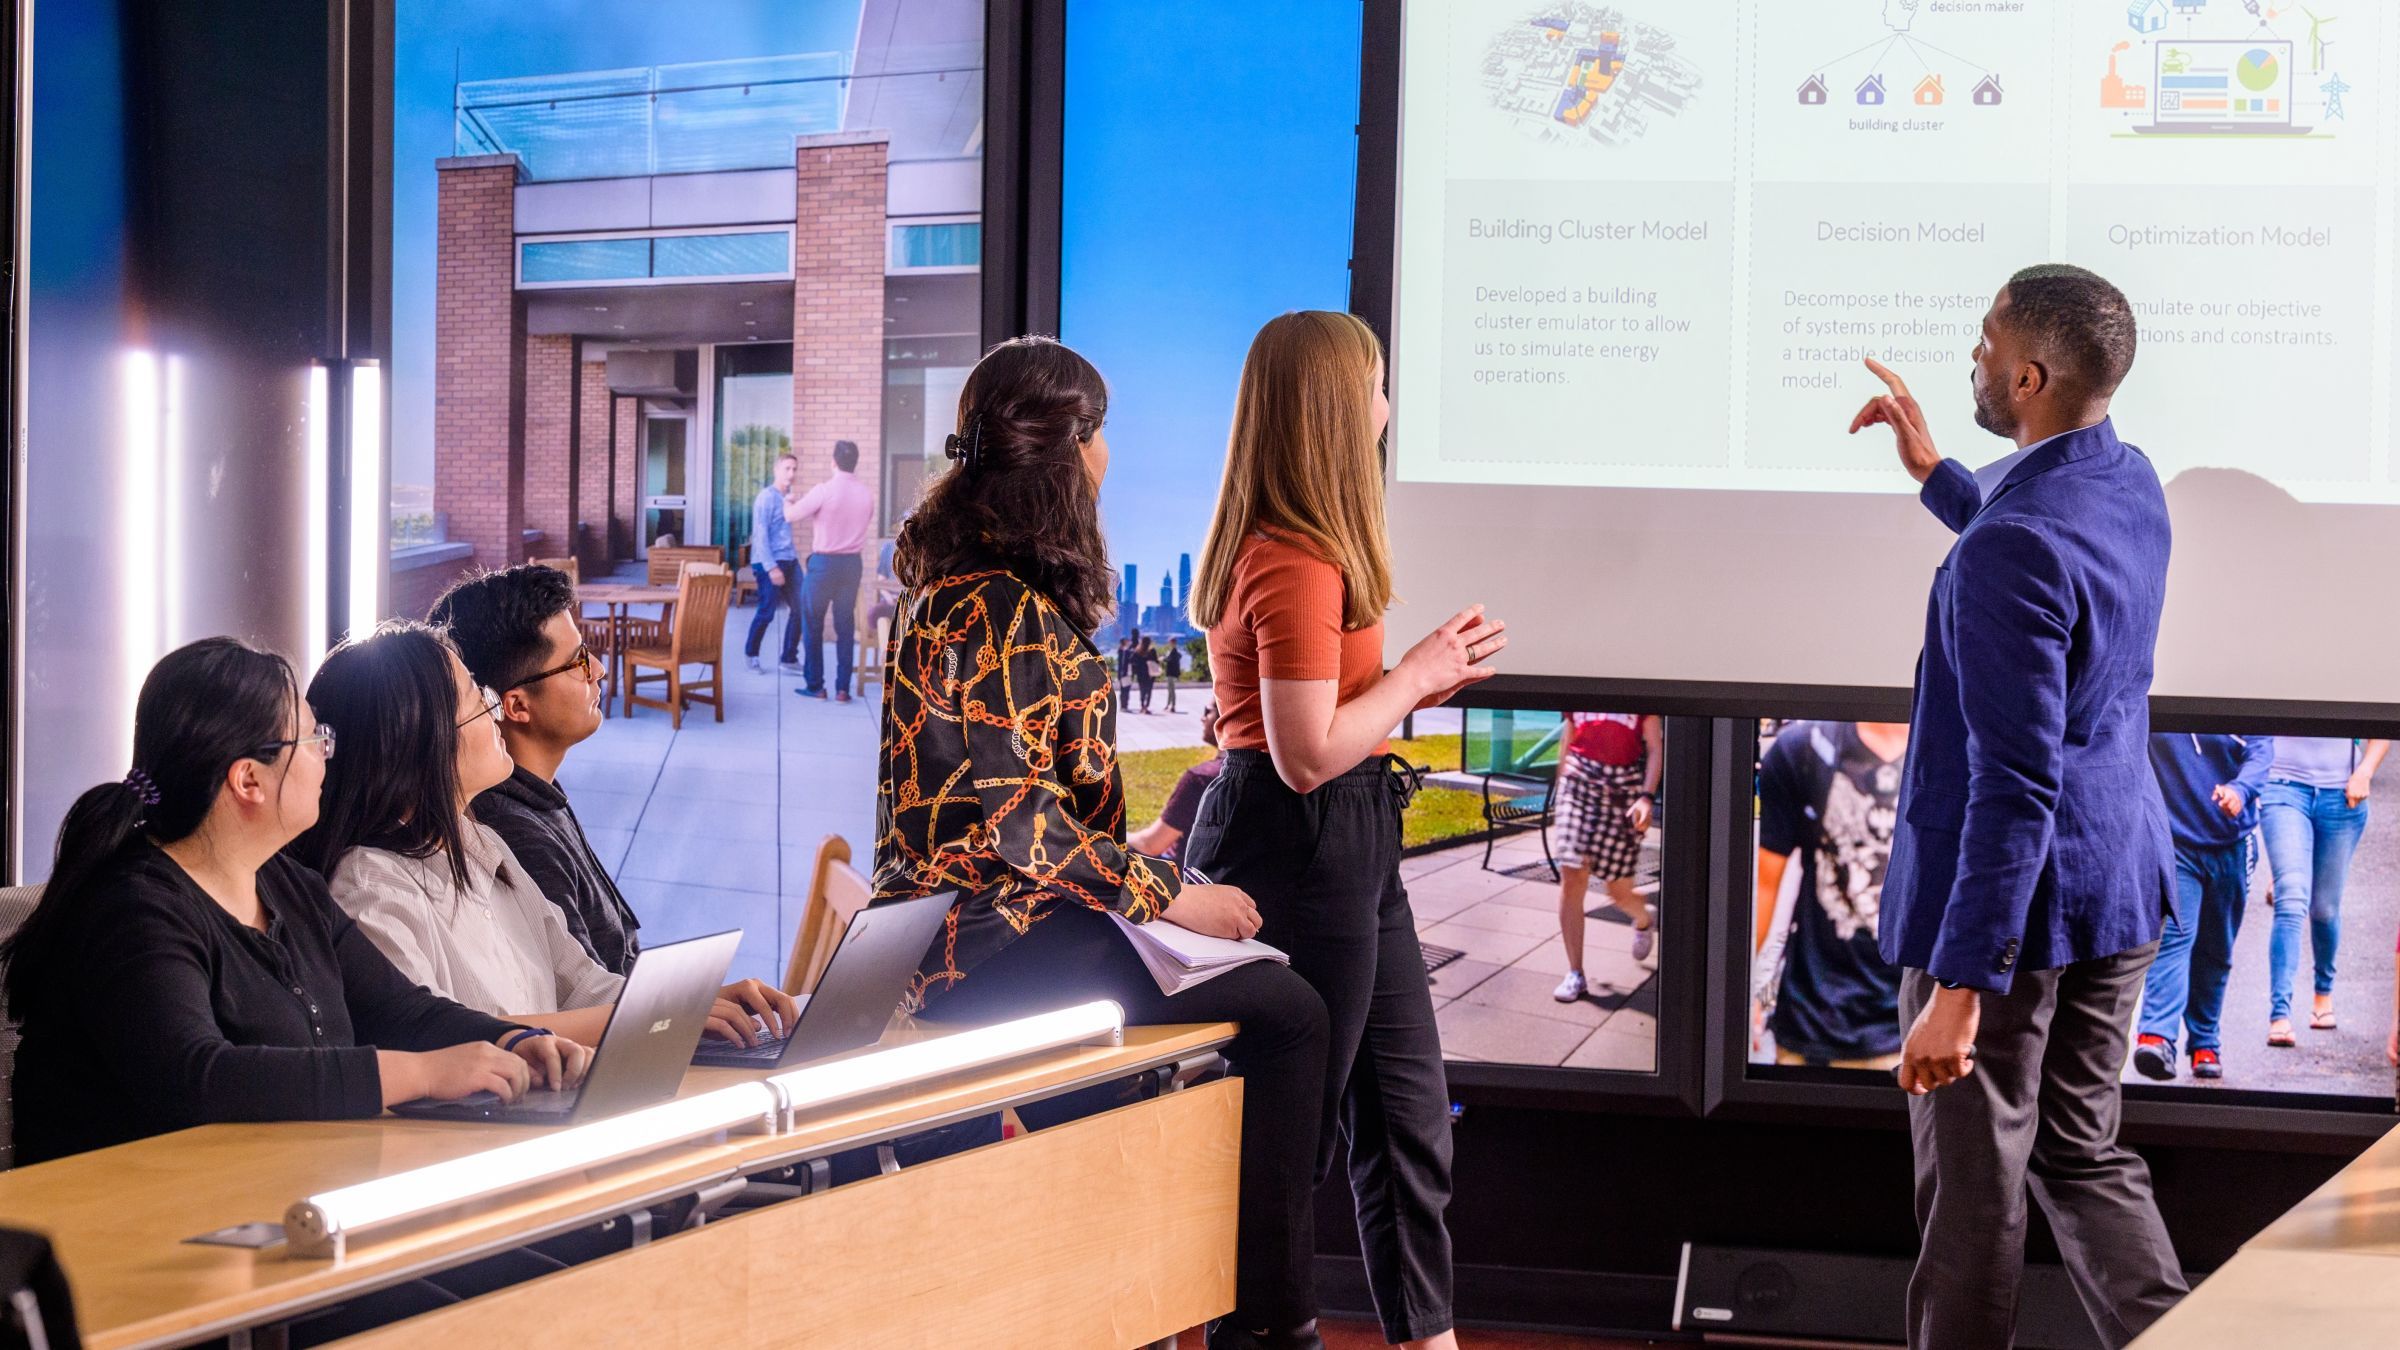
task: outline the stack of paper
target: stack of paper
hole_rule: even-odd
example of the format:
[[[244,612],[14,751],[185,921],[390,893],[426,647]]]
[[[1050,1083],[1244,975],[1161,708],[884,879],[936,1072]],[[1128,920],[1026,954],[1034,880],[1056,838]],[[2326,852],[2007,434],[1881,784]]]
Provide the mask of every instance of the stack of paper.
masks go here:
[[[1137,925],[1112,912],[1112,916],[1163,991],[1171,996],[1247,963],[1265,960],[1289,965],[1287,953],[1257,940],[1231,940],[1201,934],[1162,919]]]

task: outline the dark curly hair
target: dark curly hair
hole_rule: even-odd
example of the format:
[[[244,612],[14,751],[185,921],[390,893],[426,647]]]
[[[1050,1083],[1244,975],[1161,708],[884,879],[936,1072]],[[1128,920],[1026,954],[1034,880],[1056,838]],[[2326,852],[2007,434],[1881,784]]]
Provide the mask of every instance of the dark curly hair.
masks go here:
[[[934,481],[898,537],[894,568],[905,585],[920,589],[948,575],[994,566],[1004,567],[1055,603],[1071,621],[1088,632],[1105,623],[1115,607],[1116,579],[1100,528],[1096,493],[1081,452],[1106,419],[1107,389],[1099,373],[1085,358],[1050,337],[1024,336],[1001,343],[985,355],[964,383],[958,413],[958,433],[974,454]]]
[[[457,582],[436,601],[428,615],[428,624],[445,632],[472,676],[480,684],[498,693],[510,690],[540,670],[549,652],[542,628],[555,614],[575,608],[575,584],[561,569],[541,564],[524,565],[476,574]]]

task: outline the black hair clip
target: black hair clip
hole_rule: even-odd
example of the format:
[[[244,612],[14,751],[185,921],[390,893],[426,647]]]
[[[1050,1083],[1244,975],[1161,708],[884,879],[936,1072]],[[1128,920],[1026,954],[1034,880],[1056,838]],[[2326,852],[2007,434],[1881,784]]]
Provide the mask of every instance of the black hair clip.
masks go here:
[[[983,416],[979,411],[968,415],[964,436],[954,433],[945,438],[945,457],[961,462],[963,469],[970,477],[977,474],[981,466]]]

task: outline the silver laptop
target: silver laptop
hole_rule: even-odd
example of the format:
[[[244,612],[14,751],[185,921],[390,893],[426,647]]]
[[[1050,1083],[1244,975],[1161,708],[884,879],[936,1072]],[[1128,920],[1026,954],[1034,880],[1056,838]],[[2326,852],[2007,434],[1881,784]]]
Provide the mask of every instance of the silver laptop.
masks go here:
[[[803,999],[799,1017],[787,1036],[763,1040],[747,1049],[709,1041],[691,1058],[694,1064],[714,1067],[786,1069],[875,1044],[882,1036],[907,991],[910,979],[930,950],[957,895],[954,891],[864,908],[851,919],[813,994]]]
[[[448,1103],[422,1099],[393,1106],[394,1113],[414,1118],[556,1125],[601,1119],[670,1099],[678,1092],[693,1049],[709,1018],[740,940],[739,929],[645,949],[638,955],[579,1087],[562,1090],[537,1089],[512,1105],[485,1091]]]

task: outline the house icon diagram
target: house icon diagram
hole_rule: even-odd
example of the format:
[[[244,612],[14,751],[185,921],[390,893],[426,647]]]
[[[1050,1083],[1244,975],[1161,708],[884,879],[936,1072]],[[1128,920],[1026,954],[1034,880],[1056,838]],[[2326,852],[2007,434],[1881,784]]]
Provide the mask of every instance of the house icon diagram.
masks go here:
[[[1999,106],[2003,101],[2003,90],[1996,75],[1988,75],[1973,88],[1972,101],[1977,106]]]
[[[1886,102],[1886,91],[1883,77],[1879,74],[1871,74],[1857,86],[1855,97],[1856,103],[1862,106],[1880,106]]]
[[[1800,104],[1810,106],[1825,105],[1828,101],[1828,89],[1822,75],[1813,75],[1799,87],[1797,97]]]
[[[2132,0],[2128,7],[2127,18],[2129,26],[2134,32],[2147,35],[2161,32],[2166,28],[2169,16],[2169,7],[2166,0]]]
[[[1929,74],[1916,85],[1913,92],[1913,101],[1918,106],[1929,107],[1943,105],[1945,94],[1942,76]]]

